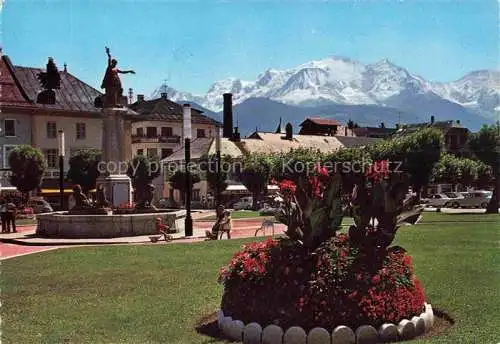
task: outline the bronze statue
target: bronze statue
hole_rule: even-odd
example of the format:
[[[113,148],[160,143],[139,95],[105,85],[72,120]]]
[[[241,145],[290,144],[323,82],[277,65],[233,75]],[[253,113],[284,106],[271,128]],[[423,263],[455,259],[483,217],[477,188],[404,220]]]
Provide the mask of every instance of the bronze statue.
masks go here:
[[[73,188],[73,195],[75,202],[75,206],[71,210],[75,210],[91,208],[91,203],[82,191],[82,190],[81,186],[77,184]]]
[[[109,48],[107,47],[105,48],[108,59],[108,65],[102,83],[101,88],[105,88],[105,100],[103,106],[106,107],[124,107],[121,103],[121,99],[123,95],[123,90],[120,79],[119,74],[126,74],[128,73],[135,74],[134,70],[129,70],[123,71],[117,68],[117,60],[111,57]]]
[[[98,208],[105,208],[109,206],[109,203],[106,197],[103,185],[101,184],[97,186],[96,199],[95,207]]]
[[[43,89],[37,96],[37,103],[44,104],[55,104],[56,100],[54,89],[60,89],[60,85],[61,79],[59,72],[55,63],[52,57],[49,57],[48,62],[46,66],[46,72],[40,72],[37,76]]]
[[[136,185],[135,190],[136,201],[137,203],[136,208],[141,209],[155,209],[157,208],[153,206],[152,201],[154,197],[154,193],[155,187],[153,184],[147,184],[145,185]]]

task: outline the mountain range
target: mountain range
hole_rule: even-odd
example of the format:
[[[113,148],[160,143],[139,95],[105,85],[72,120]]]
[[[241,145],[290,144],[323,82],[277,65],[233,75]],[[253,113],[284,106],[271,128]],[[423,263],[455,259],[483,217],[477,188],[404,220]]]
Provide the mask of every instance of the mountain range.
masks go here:
[[[357,61],[341,57],[329,57],[323,60],[311,61],[293,68],[284,70],[269,69],[259,75],[255,81],[246,81],[235,78],[230,78],[215,82],[206,94],[198,95],[176,90],[166,85],[160,87],[151,94],[152,99],[164,91],[172,101],[187,101],[215,118],[220,119],[223,103],[222,94],[228,92],[233,94],[235,124],[239,125],[241,133],[246,134],[256,129],[267,131],[276,129],[280,118],[296,126],[306,117],[325,117],[334,118],[345,122],[350,119],[361,125],[378,126],[382,121],[387,126],[406,123],[429,121],[431,114],[437,120],[458,120],[464,125],[473,130],[478,129],[482,124],[491,123],[498,119],[500,114],[500,70],[481,70],[472,72],[454,82],[444,83],[428,81],[385,59],[373,64],[363,64]]]

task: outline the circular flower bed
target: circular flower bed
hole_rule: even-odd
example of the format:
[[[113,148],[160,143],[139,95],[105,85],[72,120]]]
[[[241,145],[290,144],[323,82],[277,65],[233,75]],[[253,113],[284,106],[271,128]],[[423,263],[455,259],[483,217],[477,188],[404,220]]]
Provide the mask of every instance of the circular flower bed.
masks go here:
[[[373,260],[373,255],[364,253],[351,244],[347,235],[340,234],[325,242],[311,252],[290,239],[272,240],[247,245],[233,256],[231,263],[220,271],[219,282],[223,283],[225,288],[221,308],[225,315],[246,323],[257,321],[263,326],[273,324],[286,328],[293,326],[299,326],[308,331],[315,327],[322,327],[330,331],[341,324],[353,328],[369,324],[376,328],[385,323],[397,323],[401,320],[418,316],[425,310],[425,296],[422,286],[414,274],[411,257],[401,247],[389,247],[379,261]]]

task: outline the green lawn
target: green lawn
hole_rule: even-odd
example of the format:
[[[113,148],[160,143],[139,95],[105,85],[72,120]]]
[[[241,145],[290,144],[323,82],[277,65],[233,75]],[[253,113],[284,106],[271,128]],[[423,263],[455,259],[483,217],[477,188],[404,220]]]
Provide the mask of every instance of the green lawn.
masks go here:
[[[221,343],[194,331],[196,324],[202,317],[215,311],[219,305],[222,289],[216,282],[218,268],[227,262],[241,244],[253,239],[242,240],[218,241],[192,244],[98,247],[64,249],[10,259],[2,262],[1,286],[2,294],[2,343],[28,344],[33,343],[157,343],[181,344]],[[426,213],[421,224],[400,229],[396,243],[403,246],[412,253],[417,274],[425,286],[429,302],[449,313],[458,323],[440,337],[414,343],[458,343],[497,344],[500,339],[500,306],[499,287],[500,283],[498,245],[500,227],[498,215],[453,215]]]

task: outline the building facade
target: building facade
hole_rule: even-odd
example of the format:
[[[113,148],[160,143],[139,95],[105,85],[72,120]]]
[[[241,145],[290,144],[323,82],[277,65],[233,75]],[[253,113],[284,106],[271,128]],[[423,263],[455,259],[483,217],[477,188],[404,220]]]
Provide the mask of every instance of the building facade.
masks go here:
[[[156,156],[162,160],[183,147],[183,107],[179,104],[169,100],[166,93],[162,93],[160,98],[145,101],[143,95],[138,95],[137,101],[129,106],[134,111],[138,114],[135,118],[131,125],[132,155],[146,155],[150,157]],[[216,135],[216,128],[222,124],[207,116],[203,115],[203,112],[195,108],[191,108],[192,130],[192,139],[201,138],[214,138]]]

